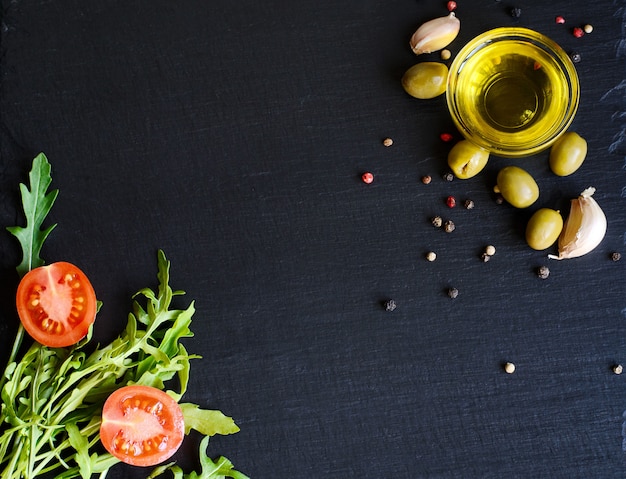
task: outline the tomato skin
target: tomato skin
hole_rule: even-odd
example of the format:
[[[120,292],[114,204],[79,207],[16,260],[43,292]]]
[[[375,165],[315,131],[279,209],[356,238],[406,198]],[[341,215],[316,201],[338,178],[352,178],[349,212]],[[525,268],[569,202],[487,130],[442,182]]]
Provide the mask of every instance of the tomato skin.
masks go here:
[[[65,347],[75,344],[86,336],[95,319],[97,308],[97,302],[95,292],[87,276],[75,265],[65,262],[57,262],[49,265],[38,267],[28,272],[21,280],[17,290],[16,303],[18,314],[25,329],[33,339],[46,346],[53,347]]]
[[[107,399],[103,408],[100,432],[101,441],[107,451],[124,463],[137,466],[152,466],[165,461],[177,451],[183,441],[185,432],[183,412],[177,402],[164,392],[154,387],[138,385],[124,386],[113,392]]]

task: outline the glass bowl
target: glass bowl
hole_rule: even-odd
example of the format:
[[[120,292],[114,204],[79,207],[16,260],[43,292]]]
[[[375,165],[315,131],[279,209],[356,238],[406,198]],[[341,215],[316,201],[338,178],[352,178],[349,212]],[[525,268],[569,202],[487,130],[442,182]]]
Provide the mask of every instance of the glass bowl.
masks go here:
[[[538,32],[523,27],[501,27],[486,32],[473,39],[462,48],[450,66],[446,95],[448,108],[456,126],[465,138],[499,156],[514,158],[533,155],[549,147],[571,125],[578,107],[580,92],[579,82],[575,66],[564,50],[555,42]]]

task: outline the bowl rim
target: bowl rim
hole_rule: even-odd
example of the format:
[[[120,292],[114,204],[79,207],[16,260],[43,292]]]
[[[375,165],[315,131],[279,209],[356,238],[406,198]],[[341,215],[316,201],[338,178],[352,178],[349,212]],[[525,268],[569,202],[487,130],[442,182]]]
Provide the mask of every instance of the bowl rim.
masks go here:
[[[570,57],[560,45],[549,37],[542,33],[526,27],[512,26],[508,27],[497,27],[483,32],[468,41],[459,51],[451,63],[446,88],[446,99],[448,110],[456,127],[465,138],[499,156],[506,157],[524,157],[533,155],[548,148],[569,128],[575,117],[580,102],[580,85],[576,68]],[[460,116],[456,104],[456,98],[454,88],[458,76],[462,73],[465,63],[479,50],[496,42],[505,40],[515,40],[524,41],[543,49],[557,59],[567,83],[567,90],[569,94],[567,103],[567,112],[554,134],[548,140],[513,149],[499,146],[485,139],[479,134],[467,126]]]

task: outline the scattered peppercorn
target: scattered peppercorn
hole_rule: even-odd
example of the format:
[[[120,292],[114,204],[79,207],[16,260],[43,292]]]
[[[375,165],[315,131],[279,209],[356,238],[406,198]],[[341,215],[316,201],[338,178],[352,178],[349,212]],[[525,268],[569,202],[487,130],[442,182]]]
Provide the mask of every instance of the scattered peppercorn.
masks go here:
[[[453,11],[457,8],[457,4],[456,1],[451,0],[447,2],[447,9],[452,12]]]
[[[495,247],[492,245],[487,245],[485,249],[485,254],[491,256],[495,255],[496,251]]]
[[[393,145],[393,140],[390,138],[386,138],[383,140],[383,144],[385,147],[389,147]]]
[[[589,24],[585,24],[583,28],[583,31],[588,34],[592,33],[593,29],[593,26]]]
[[[440,139],[445,142],[449,142],[454,138],[452,134],[445,132],[440,134]]]
[[[612,261],[616,262],[620,260],[621,258],[621,253],[617,252],[613,252],[611,255],[611,257]]]
[[[435,261],[437,256],[435,252],[431,251],[427,253],[426,258],[429,262],[431,262]]]
[[[573,36],[577,38],[581,38],[585,33],[583,29],[579,27],[574,27],[572,31]]]
[[[570,56],[571,60],[575,63],[579,63],[580,62],[582,58],[579,52],[573,52]]]
[[[541,279],[546,279],[549,277],[550,271],[548,267],[544,265],[545,266],[540,266],[537,270],[537,276]]]
[[[442,226],[443,222],[442,218],[439,216],[434,216],[431,221],[433,225],[434,226],[438,228]]]
[[[612,369],[615,374],[618,375],[622,374],[623,370],[623,366],[619,364],[615,364]]]
[[[510,13],[513,18],[517,19],[521,17],[522,10],[518,7],[514,7],[510,9]]]
[[[374,179],[374,175],[372,173],[368,172],[367,172],[362,175],[362,181],[367,184],[368,184],[372,183]]]
[[[505,373],[512,374],[514,373],[516,368],[514,364],[510,362],[507,362],[504,366]]]
[[[481,256],[481,258],[483,262],[487,262],[491,259],[491,255],[487,254],[488,253],[483,252]]]
[[[443,177],[445,180],[450,182],[454,180],[454,174],[451,172],[446,172]]]
[[[446,205],[450,208],[454,208],[456,205],[456,200],[454,196],[448,196],[446,200]]]
[[[424,175],[421,180],[423,184],[430,184],[432,180],[431,176],[429,175]]]
[[[459,290],[456,288],[452,287],[448,289],[448,296],[452,299],[453,299],[457,298],[459,294]]]
[[[395,301],[393,299],[389,299],[384,302],[384,307],[386,311],[390,312],[395,310],[397,306]]]
[[[470,199],[466,199],[464,202],[464,207],[469,210],[469,209],[473,209],[475,206],[474,201]]]
[[[445,61],[450,59],[451,58],[451,54],[450,50],[446,49],[443,49],[440,53],[440,55],[441,59]]]
[[[445,232],[450,233],[454,231],[455,229],[455,225],[452,220],[447,220],[444,224],[444,228]]]
[[[555,18],[555,22],[558,24],[563,24],[565,23],[565,19],[564,17],[559,15]]]
[[[502,195],[500,194],[498,194],[495,199],[496,204],[500,205],[504,203],[504,199]]]

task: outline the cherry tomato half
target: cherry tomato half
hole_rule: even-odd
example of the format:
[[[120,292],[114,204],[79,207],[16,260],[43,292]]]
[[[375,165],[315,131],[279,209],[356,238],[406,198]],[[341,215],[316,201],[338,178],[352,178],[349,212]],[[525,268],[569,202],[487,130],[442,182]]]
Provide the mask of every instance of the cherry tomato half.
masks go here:
[[[183,441],[185,431],[183,414],[177,402],[163,391],[149,386],[132,385],[120,388],[109,396],[104,405],[100,431],[101,441],[107,451],[124,463],[139,466],[151,466],[163,462],[175,453]]]
[[[96,295],[90,282],[84,273],[74,265],[66,262],[58,262],[30,270],[22,279],[17,290],[16,302],[18,314],[26,331],[38,342],[49,347],[63,347],[73,345],[86,336],[95,319],[97,307]]]

